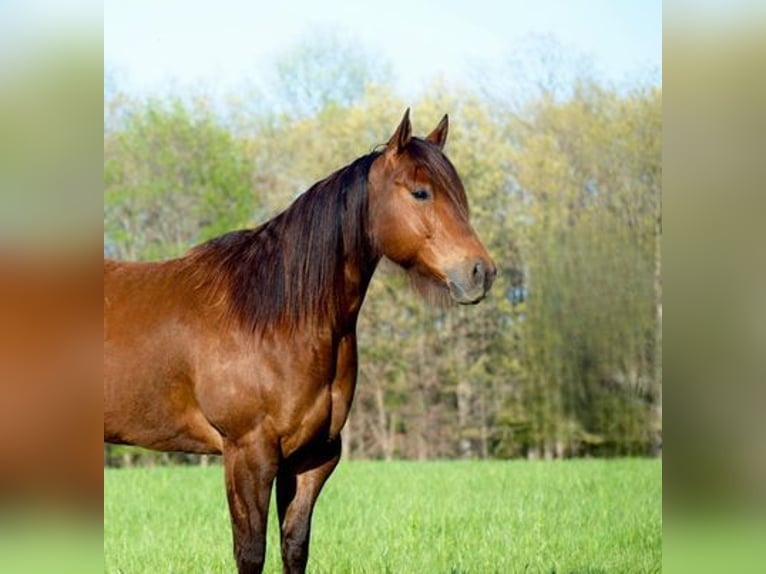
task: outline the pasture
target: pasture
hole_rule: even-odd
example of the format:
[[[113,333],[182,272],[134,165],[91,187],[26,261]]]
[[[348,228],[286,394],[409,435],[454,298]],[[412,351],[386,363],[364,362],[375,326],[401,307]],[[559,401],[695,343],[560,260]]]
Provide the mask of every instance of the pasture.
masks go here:
[[[662,464],[660,460],[622,459],[613,460],[446,462],[341,462],[316,504],[308,572],[317,573],[610,573],[660,572],[662,551]],[[104,469],[104,572],[131,574],[234,572],[230,527],[221,466],[163,468]],[[281,572],[277,516],[273,507],[269,519],[266,572]]]

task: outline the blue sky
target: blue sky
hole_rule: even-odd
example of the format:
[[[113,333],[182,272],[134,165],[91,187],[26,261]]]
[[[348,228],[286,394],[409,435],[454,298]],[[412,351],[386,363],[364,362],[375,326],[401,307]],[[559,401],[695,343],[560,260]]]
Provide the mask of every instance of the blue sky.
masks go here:
[[[382,2],[343,0],[200,1],[196,0],[104,0],[104,59],[107,70],[115,74],[120,88],[138,94],[165,92],[172,87],[204,87],[231,93],[248,82],[261,80],[277,55],[311,36],[312,31],[329,32],[354,41],[391,64],[401,94],[415,94],[436,77],[464,83],[476,77],[476,70],[490,70],[512,57],[524,41],[536,36],[553,38],[569,53],[588,58],[602,78],[617,83],[648,79],[661,84],[662,48],[662,5],[660,0],[543,0],[529,1],[495,0],[443,0],[439,1],[389,0]]]

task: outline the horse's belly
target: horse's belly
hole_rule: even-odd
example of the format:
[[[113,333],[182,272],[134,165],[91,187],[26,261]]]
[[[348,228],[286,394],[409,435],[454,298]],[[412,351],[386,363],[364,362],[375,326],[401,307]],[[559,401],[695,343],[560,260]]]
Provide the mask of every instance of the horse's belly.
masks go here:
[[[213,454],[222,452],[222,440],[220,434],[207,420],[201,411],[194,395],[191,382],[182,369],[168,369],[166,359],[164,369],[155,366],[164,362],[154,359],[138,365],[132,359],[132,353],[121,353],[111,349],[105,343],[104,370],[104,442],[135,445],[155,450]]]

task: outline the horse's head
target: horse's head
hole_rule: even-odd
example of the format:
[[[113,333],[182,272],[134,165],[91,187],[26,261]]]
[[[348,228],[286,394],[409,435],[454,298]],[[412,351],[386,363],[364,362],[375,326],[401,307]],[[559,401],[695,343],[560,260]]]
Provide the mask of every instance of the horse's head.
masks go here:
[[[448,120],[446,114],[435,129],[424,139],[412,137],[408,109],[399,126],[381,154],[371,167],[369,178],[369,200],[371,237],[378,251],[408,271],[416,288],[429,298],[443,301],[451,299],[461,304],[473,304],[484,298],[496,276],[496,267],[469,222],[469,212],[465,190],[454,167],[442,152],[448,134]]]

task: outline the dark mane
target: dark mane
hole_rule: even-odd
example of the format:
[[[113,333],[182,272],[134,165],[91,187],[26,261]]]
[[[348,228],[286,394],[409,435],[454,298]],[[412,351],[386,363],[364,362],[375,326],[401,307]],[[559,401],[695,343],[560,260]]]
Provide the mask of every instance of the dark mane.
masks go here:
[[[432,181],[448,195],[452,203],[463,210],[467,218],[469,213],[467,197],[464,187],[453,164],[437,146],[421,138],[413,137],[404,149],[417,166],[428,171]]]
[[[257,228],[230,232],[196,247],[186,256],[196,287],[207,292],[212,301],[224,301],[224,314],[255,332],[277,325],[286,327],[292,331],[303,326],[330,321],[334,326],[344,302],[343,281],[344,257],[354,256],[363,274],[373,272],[364,266],[373,260],[372,246],[367,235],[367,182],[371,165],[381,152],[374,152],[357,160],[315,184],[296,199],[288,209]]]

